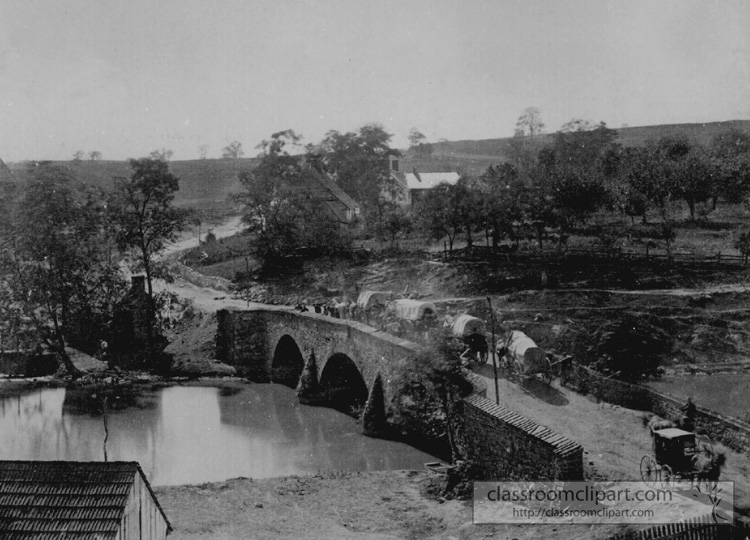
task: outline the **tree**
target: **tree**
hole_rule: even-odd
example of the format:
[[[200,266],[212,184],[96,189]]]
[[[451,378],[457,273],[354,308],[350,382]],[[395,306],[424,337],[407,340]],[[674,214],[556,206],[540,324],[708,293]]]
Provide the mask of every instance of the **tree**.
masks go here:
[[[415,127],[410,130],[409,137],[410,147],[414,147],[424,143],[426,140],[426,136],[420,131]]]
[[[458,233],[462,231],[465,222],[458,195],[461,190],[448,183],[441,183],[429,191],[419,202],[416,209],[416,214],[418,218],[419,227],[435,241],[447,237],[449,250],[452,251],[454,242]]]
[[[163,148],[152,151],[149,155],[149,158],[153,160],[165,161],[169,161],[173,155],[173,151]]]
[[[102,159],[102,155],[101,152],[97,151],[91,151],[89,155],[91,161],[98,161]]]
[[[569,232],[570,228],[577,224],[584,224],[590,216],[594,214],[603,204],[607,195],[606,190],[600,178],[580,170],[567,169],[556,174],[552,182],[552,201],[557,217],[557,221],[561,228],[563,233]]]
[[[671,333],[658,325],[660,321],[641,315],[627,314],[620,318],[604,321],[596,328],[586,333],[586,350],[577,355],[590,362],[591,366],[604,374],[624,381],[639,382],[645,377],[656,377],[661,359],[672,351],[673,338]]]
[[[748,261],[750,257],[750,229],[746,228],[739,233],[735,241],[734,246],[741,254],[743,258],[743,264],[747,265]]]
[[[527,107],[518,119],[516,125],[516,135],[523,136],[527,136],[532,139],[537,135],[542,133],[545,126],[541,119],[541,113],[539,109],[535,107]]]
[[[166,243],[175,241],[179,232],[185,229],[189,219],[189,211],[173,207],[175,195],[179,188],[179,179],[170,172],[168,162],[158,159],[143,158],[128,160],[132,171],[131,178],[117,180],[110,204],[111,221],[116,225],[116,241],[121,250],[134,249],[137,253],[136,271],[145,271],[148,293],[153,303],[153,279],[169,277],[165,267],[157,262],[156,257],[166,248]]]
[[[413,225],[413,220],[408,208],[403,207],[392,200],[382,197],[378,209],[378,217],[375,232],[380,241],[388,240],[392,249],[394,247],[397,239],[402,236],[407,235],[412,231]]]
[[[288,141],[296,137],[292,131],[274,133],[271,139],[263,142],[258,164],[251,170],[243,171],[238,175],[244,190],[235,196],[235,200],[244,206],[243,220],[255,235],[255,252],[267,265],[302,248],[325,249],[348,247],[350,241],[329,209],[325,201],[311,194],[307,186],[319,184],[314,175],[324,174],[317,170],[302,156],[292,156],[284,149]]]
[[[70,375],[79,374],[64,349],[68,343],[90,352],[95,350],[100,339],[107,334],[112,317],[114,299],[118,298],[124,287],[113,251],[103,194],[77,182],[68,170],[51,165],[40,165],[31,170],[32,179],[14,205],[13,219],[6,222],[2,232],[13,235],[2,261],[4,268],[4,282],[2,289],[12,302],[17,315],[32,324],[35,335],[59,355]]]
[[[592,169],[596,167],[607,148],[612,145],[617,137],[617,131],[608,128],[604,122],[595,125],[588,121],[580,119],[573,119],[562,126],[561,130],[555,135],[553,147],[556,155],[556,160],[559,167],[583,168]]]
[[[410,130],[409,137],[410,147],[417,156],[427,156],[433,153],[433,145],[426,142],[426,136],[415,127]]]
[[[478,199],[477,203],[485,231],[486,237],[491,235],[493,247],[497,247],[502,236],[509,236],[513,241],[518,242],[517,227],[524,218],[524,203],[527,197],[527,190],[520,179],[516,167],[508,163],[497,165],[492,165],[480,176],[476,185],[478,192]]]
[[[375,227],[375,218],[381,194],[386,190],[391,180],[388,164],[388,155],[400,156],[399,152],[391,148],[389,144],[392,136],[379,124],[369,124],[362,127],[356,132],[341,133],[337,131],[329,131],[318,146],[308,146],[308,155],[315,154],[314,158],[344,191],[358,201],[362,206],[364,218],[369,227]]]
[[[716,192],[713,198],[715,207],[717,197],[721,195],[727,202],[738,203],[750,190],[750,133],[736,129],[732,129],[717,135],[712,139],[709,151],[709,155],[716,175]]]
[[[84,156],[84,152],[80,150],[79,150],[75,152],[73,156],[73,161],[77,163],[81,161],[82,160]]]
[[[198,147],[199,154],[199,158],[202,160],[206,159],[209,148],[209,145],[203,144]]]
[[[437,439],[445,438],[450,446],[453,462],[462,459],[464,454],[460,446],[458,433],[461,425],[460,404],[462,399],[471,393],[472,385],[466,378],[458,352],[451,350],[448,338],[436,340],[438,344],[421,351],[410,361],[394,379],[394,385],[397,389],[394,399],[394,423],[408,432]]]
[[[233,159],[236,160],[240,158],[244,155],[244,151],[242,149],[242,144],[238,141],[235,140],[225,147],[223,148],[222,155],[223,158]]]

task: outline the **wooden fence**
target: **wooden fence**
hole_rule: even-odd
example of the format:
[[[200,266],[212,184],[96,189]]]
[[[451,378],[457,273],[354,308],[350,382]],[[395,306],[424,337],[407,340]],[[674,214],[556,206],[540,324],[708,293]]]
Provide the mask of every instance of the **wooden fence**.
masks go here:
[[[620,261],[620,260],[682,263],[698,266],[714,265],[745,266],[745,256],[725,254],[720,252],[713,254],[686,252],[673,252],[670,257],[666,253],[656,252],[626,251],[621,249],[611,250],[576,248],[567,248],[537,251],[539,250],[515,252],[488,246],[475,245],[470,248],[466,248],[449,252],[443,252],[443,257],[461,259],[510,260],[515,257],[534,258],[585,256],[602,260]]]
[[[698,518],[672,524],[659,525],[646,529],[624,532],[608,538],[607,540],[724,540],[745,539],[748,534],[748,529],[726,524],[719,524],[710,522],[710,516],[706,517]]]

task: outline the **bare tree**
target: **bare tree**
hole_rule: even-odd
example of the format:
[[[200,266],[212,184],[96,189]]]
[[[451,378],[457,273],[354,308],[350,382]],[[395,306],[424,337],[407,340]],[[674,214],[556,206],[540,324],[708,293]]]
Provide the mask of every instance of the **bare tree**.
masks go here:
[[[161,148],[163,149],[158,149],[153,151],[149,154],[149,158],[152,159],[162,161],[169,161],[173,155],[173,151],[165,148]]]
[[[541,119],[541,113],[539,109],[535,107],[527,107],[517,121],[516,126],[516,134],[520,134],[527,135],[531,138],[542,133],[545,126]]]
[[[242,149],[242,144],[238,141],[235,140],[227,146],[223,148],[222,158],[238,159],[244,155],[244,151]]]

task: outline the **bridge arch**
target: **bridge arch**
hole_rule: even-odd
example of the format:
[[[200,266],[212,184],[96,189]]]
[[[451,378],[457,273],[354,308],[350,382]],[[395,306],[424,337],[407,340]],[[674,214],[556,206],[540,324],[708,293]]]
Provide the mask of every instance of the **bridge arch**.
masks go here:
[[[296,387],[304,367],[304,358],[297,343],[294,338],[285,333],[278,341],[274,350],[271,364],[270,377],[272,381],[278,383],[294,388]]]
[[[354,361],[346,354],[338,352],[330,356],[326,362],[320,375],[319,386],[320,395],[328,405],[345,413],[359,415],[363,409],[369,394],[367,385],[360,371]]]

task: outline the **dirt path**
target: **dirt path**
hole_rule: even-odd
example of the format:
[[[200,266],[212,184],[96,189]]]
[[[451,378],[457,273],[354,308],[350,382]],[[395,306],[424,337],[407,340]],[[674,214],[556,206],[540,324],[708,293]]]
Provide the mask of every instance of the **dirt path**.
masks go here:
[[[519,384],[500,377],[498,381],[500,404],[581,444],[584,450],[584,464],[587,474],[604,477],[610,480],[640,481],[640,461],[643,456],[653,454],[651,438],[642,421],[643,412],[633,410],[602,402],[598,403],[588,396],[581,395],[554,382],[550,386],[533,377]],[[750,457],[726,449],[727,463],[722,473],[722,480],[735,481],[735,503],[746,515],[750,515]],[[493,370],[490,363],[474,370],[486,380],[488,399],[495,401]]]
[[[241,220],[241,216],[234,216],[223,223],[212,228],[203,227],[202,236],[204,236],[209,230],[214,234],[217,239],[231,236],[241,231],[244,227]],[[185,232],[179,240],[174,243],[167,246],[162,256],[166,256],[181,251],[193,248],[199,246],[198,236],[196,232]]]

